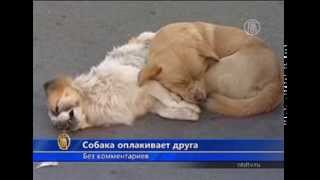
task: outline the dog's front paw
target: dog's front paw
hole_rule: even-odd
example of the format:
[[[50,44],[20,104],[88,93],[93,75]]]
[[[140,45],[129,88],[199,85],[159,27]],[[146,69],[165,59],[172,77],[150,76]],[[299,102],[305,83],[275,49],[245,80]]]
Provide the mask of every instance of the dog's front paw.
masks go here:
[[[180,104],[181,104],[187,108],[188,108],[197,113],[200,113],[201,111],[201,109],[199,108],[200,107],[194,104],[189,103],[184,101],[181,101]]]
[[[180,107],[183,107],[188,108],[196,112],[196,113],[200,113],[201,111],[199,107],[197,105],[189,103],[185,101],[183,101],[183,99],[177,95],[171,92],[170,91],[170,95],[173,100],[177,103],[178,103]]]
[[[191,121],[192,120],[195,121],[199,120],[199,114],[194,112],[192,112],[189,117]]]
[[[196,105],[192,104],[189,105],[193,108],[192,109],[197,113],[200,113],[201,111],[200,107]]]
[[[199,120],[199,113],[196,112],[188,108],[184,108],[179,110],[180,111],[182,115],[180,117],[181,119],[186,120],[190,120],[195,121]]]
[[[180,97],[177,95],[171,92],[169,92],[170,96],[174,101],[178,103],[182,101],[181,97]]]

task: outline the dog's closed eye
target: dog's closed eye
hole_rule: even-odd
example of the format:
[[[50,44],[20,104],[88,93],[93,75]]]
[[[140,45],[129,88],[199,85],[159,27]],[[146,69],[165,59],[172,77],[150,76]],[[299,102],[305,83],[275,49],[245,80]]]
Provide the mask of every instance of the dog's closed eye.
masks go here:
[[[74,111],[72,109],[69,113],[70,120],[72,117],[73,119],[74,113]]]
[[[55,108],[50,110],[53,115],[57,116],[59,113],[59,107],[57,105]]]
[[[64,104],[61,109],[61,111],[70,111],[71,109],[76,107],[79,106],[79,101],[75,101],[77,102],[67,103],[69,104]]]

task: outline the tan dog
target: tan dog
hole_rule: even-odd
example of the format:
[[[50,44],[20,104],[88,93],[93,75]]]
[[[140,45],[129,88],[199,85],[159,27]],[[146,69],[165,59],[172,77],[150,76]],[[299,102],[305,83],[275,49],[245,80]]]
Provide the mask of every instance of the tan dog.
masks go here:
[[[282,77],[280,61],[273,52],[262,40],[257,37],[251,36],[238,28],[200,22],[193,22],[191,23],[174,23],[161,28],[152,41],[149,54],[149,59],[148,63],[139,74],[139,83],[140,85],[149,80],[157,80],[165,87],[182,97],[183,99],[192,103],[203,104],[211,111],[231,116],[247,116],[270,111],[279,105],[282,101]]]

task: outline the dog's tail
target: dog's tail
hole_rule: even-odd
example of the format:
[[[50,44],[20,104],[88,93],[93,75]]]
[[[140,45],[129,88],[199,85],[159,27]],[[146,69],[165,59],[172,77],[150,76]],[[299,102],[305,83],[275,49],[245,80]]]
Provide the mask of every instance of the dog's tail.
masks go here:
[[[283,100],[283,86],[282,75],[279,80],[273,82],[264,87],[256,96],[250,98],[244,99],[234,99],[218,94],[214,94],[209,98],[205,105],[208,110],[217,113],[222,114],[228,116],[238,117],[242,117],[249,116],[271,111],[277,107]]]

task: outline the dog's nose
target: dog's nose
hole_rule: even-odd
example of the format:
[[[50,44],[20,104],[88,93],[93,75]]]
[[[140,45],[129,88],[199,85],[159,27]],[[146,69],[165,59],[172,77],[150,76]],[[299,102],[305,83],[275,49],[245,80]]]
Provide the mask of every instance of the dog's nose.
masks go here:
[[[203,93],[197,93],[194,95],[194,99],[197,103],[201,103],[205,101],[206,99],[206,95]]]

